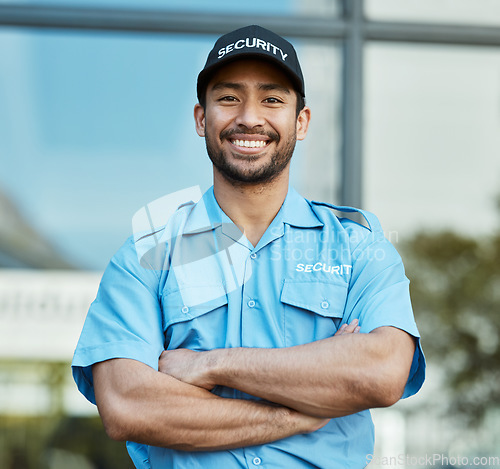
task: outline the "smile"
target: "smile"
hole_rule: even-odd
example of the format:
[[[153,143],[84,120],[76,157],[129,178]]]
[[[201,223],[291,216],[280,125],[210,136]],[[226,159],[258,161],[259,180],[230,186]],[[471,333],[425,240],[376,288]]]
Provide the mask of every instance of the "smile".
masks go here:
[[[266,146],[268,142],[263,140],[248,140],[234,139],[236,140],[231,140],[231,143],[237,146],[247,148],[262,148]]]

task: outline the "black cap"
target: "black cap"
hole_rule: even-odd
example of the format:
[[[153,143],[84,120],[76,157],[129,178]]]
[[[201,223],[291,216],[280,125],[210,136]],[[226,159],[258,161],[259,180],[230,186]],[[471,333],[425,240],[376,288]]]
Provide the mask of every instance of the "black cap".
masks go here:
[[[212,75],[218,67],[231,61],[243,58],[260,58],[268,60],[282,68],[293,83],[298,92],[305,98],[305,88],[303,76],[296,52],[291,43],[275,33],[257,25],[252,25],[235,30],[220,37],[209,54],[205,66],[198,76],[197,87],[197,93],[199,101]]]

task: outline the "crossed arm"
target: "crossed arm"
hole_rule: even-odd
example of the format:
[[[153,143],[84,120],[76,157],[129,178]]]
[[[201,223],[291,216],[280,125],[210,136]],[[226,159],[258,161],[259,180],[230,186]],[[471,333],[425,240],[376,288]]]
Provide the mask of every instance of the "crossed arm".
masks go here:
[[[412,337],[405,332],[391,327],[381,327],[368,334],[349,333],[357,326],[357,321],[333,337],[294,347],[266,349],[260,348],[241,348],[217,349],[205,352],[196,352],[185,349],[172,350],[163,352],[160,358],[160,371],[187,383],[210,390],[216,385],[227,386],[310,415],[325,418],[341,417],[369,408],[390,406],[400,399],[408,377],[415,346]]]
[[[165,374],[160,373],[137,361],[126,359],[113,359],[93,365],[94,386],[97,405],[106,431],[111,438],[188,451],[202,451],[227,449],[266,443],[296,434],[311,432],[326,424],[328,420],[312,417],[284,407],[267,405],[247,400],[227,399],[216,396],[204,389],[185,383]]]
[[[136,361],[124,359],[113,359],[93,365],[94,386],[97,404],[107,432],[113,439],[125,439],[153,445],[192,451],[225,449],[260,444],[297,434],[315,431],[327,423],[329,418],[344,416],[367,408],[389,406],[400,398],[409,373],[415,346],[413,338],[405,332],[391,327],[381,327],[368,334],[357,334],[357,324],[353,323],[341,330],[333,337],[308,344],[280,349],[232,348],[198,352],[182,349],[162,352],[158,372]],[[209,392],[216,384],[235,388],[266,400],[277,405],[253,401],[221,398]]]

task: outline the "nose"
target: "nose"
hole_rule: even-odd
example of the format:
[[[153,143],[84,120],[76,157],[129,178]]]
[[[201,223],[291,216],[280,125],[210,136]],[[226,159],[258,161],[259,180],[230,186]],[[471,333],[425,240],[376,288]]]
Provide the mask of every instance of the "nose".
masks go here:
[[[239,107],[235,122],[238,126],[242,126],[246,127],[250,129],[256,127],[262,126],[266,123],[261,109],[258,103],[251,101],[246,101],[241,103]]]

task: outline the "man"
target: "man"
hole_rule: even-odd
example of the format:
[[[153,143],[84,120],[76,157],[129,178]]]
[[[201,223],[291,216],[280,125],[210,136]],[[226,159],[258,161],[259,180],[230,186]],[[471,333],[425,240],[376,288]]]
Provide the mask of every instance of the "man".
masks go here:
[[[259,26],[249,26],[224,35],[216,42],[198,79],[198,103],[194,110],[197,133],[204,138],[213,167],[214,184],[197,204],[185,203],[153,233],[142,233],[129,240],[108,264],[96,299],[89,311],[73,361],[74,377],[82,393],[97,406],[110,438],[128,441],[128,450],[137,468],[361,468],[373,451],[373,427],[368,408],[388,406],[418,391],[423,381],[425,365],[409,299],[408,284],[400,258],[383,234],[376,217],[363,211],[368,227],[335,216],[329,205],[306,201],[289,186],[289,168],[296,141],[306,137],[311,111],[304,103],[304,80],[293,46],[282,38]]]

